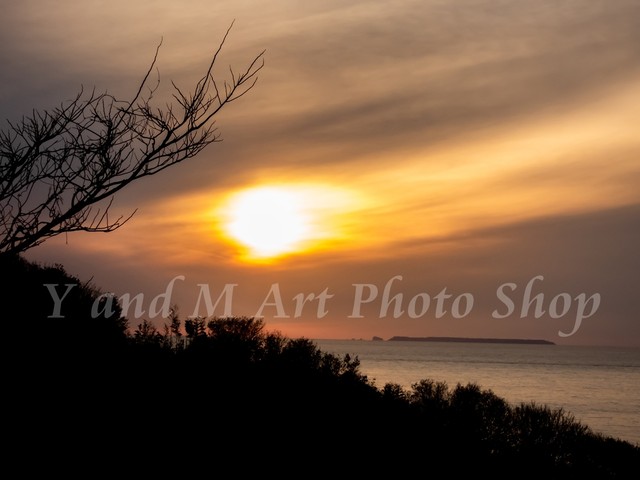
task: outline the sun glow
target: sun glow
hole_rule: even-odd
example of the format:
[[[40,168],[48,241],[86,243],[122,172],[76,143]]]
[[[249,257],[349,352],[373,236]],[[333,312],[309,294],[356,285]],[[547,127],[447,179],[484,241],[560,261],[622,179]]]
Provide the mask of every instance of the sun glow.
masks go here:
[[[219,209],[218,220],[222,236],[241,248],[243,259],[251,261],[268,261],[278,257],[309,251],[333,245],[349,236],[344,224],[344,216],[352,213],[360,205],[355,194],[340,188],[314,184],[276,184],[255,186],[235,192],[228,196]]]
[[[259,257],[274,257],[298,249],[300,245],[310,234],[311,228],[309,214],[303,211],[300,195],[282,188],[272,187],[262,187],[244,191],[233,198],[229,208],[229,220],[225,226],[230,236],[249,249],[252,256]]]

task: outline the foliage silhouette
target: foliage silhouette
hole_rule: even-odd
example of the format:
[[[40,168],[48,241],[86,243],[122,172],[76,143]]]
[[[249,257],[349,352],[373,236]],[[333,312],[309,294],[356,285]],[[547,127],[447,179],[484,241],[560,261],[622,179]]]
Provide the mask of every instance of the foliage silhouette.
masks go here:
[[[163,330],[145,319],[132,330],[118,312],[108,318],[92,319],[90,302],[100,298],[100,290],[67,274],[61,266],[43,267],[16,259],[0,259],[5,282],[2,320],[17,327],[5,364],[7,411],[21,419],[16,438],[26,431],[40,439],[65,431],[66,446],[112,466],[123,456],[116,446],[133,448],[142,469],[167,465],[156,455],[169,447],[182,477],[186,466],[214,472],[230,467],[244,473],[282,473],[293,459],[318,475],[338,473],[420,475],[443,468],[455,476],[486,473],[496,478],[512,478],[514,474],[550,478],[628,478],[640,463],[640,449],[626,442],[596,434],[567,412],[533,404],[513,405],[475,384],[449,386],[426,378],[407,389],[391,382],[378,389],[361,371],[357,357],[341,357],[322,351],[311,339],[288,338],[277,332],[269,332],[261,318],[237,317],[180,320],[175,307]],[[79,283],[72,303],[64,299],[70,315],[47,326],[52,305],[50,295],[41,283]],[[33,292],[29,302],[15,301],[24,287]],[[184,335],[188,323],[197,326]]]

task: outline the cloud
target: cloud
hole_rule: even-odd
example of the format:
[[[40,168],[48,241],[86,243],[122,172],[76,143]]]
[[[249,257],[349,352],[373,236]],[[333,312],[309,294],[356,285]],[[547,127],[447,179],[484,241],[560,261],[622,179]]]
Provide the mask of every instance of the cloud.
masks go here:
[[[542,272],[549,291],[597,290],[603,293],[602,317],[583,326],[584,341],[625,341],[637,334],[637,306],[630,291],[639,258],[631,247],[638,237],[637,140],[640,25],[640,5],[636,0],[518,2],[502,0],[359,2],[232,1],[226,2],[192,1],[188,7],[174,2],[60,2],[28,1],[7,3],[0,21],[0,104],[5,118],[14,119],[36,107],[48,108],[74,95],[81,84],[129,95],[146,69],[160,37],[165,36],[158,64],[163,83],[173,78],[183,87],[196,79],[222,32],[236,18],[221,67],[240,65],[266,47],[266,64],[255,89],[217,118],[224,141],[179,167],[123,191],[114,207],[126,212],[142,207],[131,223],[109,237],[72,237],[73,251],[61,241],[39,247],[34,256],[62,261],[116,288],[158,290],[158,280],[179,270],[190,277],[252,280],[256,296],[269,280],[283,279],[314,291],[329,284],[350,293],[354,282],[383,282],[403,271],[407,294],[444,286],[477,292],[479,300],[494,296],[496,283],[511,280],[521,283]],[[206,226],[182,220],[186,208],[199,213],[201,204],[184,205],[188,194],[214,199],[246,184],[275,181],[332,181],[376,200],[353,216],[354,248],[327,252],[285,263],[267,273],[252,266],[233,264],[233,253],[218,243],[202,240]],[[395,323],[378,319],[349,326],[374,334],[475,329],[480,334],[488,323]],[[558,329],[549,322],[512,324],[493,322],[494,333],[516,331],[545,334]],[[338,331],[347,331],[343,319],[325,320]],[[122,271],[133,263],[137,274],[124,277]],[[194,255],[203,255],[202,265],[193,266]]]
[[[293,258],[268,268],[257,265],[235,265],[227,260],[229,254],[214,248],[201,254],[198,266],[177,257],[169,264],[152,244],[146,250],[134,249],[122,260],[108,251],[98,252],[52,242],[30,253],[35,258],[58,258],[83,280],[94,276],[101,287],[119,294],[145,292],[149,298],[164,291],[164,287],[175,275],[184,275],[174,299],[185,315],[193,313],[200,290],[199,284],[207,284],[215,296],[226,284],[237,283],[234,313],[254,315],[263,302],[273,303],[274,299],[268,295],[271,285],[278,283],[288,318],[274,318],[277,312],[272,305],[264,309],[268,325],[284,330],[314,332],[316,336],[338,338],[403,335],[431,335],[546,338],[560,343],[638,345],[640,308],[635,290],[640,263],[637,246],[640,241],[640,203],[626,206],[579,214],[549,216],[501,226],[473,230],[437,239],[431,238],[396,243],[388,248],[384,256],[361,256],[327,252]],[[535,317],[533,305],[524,318],[520,318],[525,286],[539,275],[544,279],[533,281],[533,295],[544,294],[543,308],[547,311],[552,297],[566,293],[574,300],[570,310],[563,318]],[[413,297],[426,293],[433,299],[444,289],[451,297],[445,302],[447,313],[437,319],[435,299],[427,312],[418,318],[408,317],[407,307]],[[594,316],[584,320],[575,334],[567,338],[558,338],[558,331],[569,332],[574,328],[577,305],[575,298],[583,293],[588,297],[599,293],[602,303]],[[328,316],[319,319],[315,304],[310,303],[298,319],[295,315],[295,295],[321,294],[324,289],[334,296],[327,304]],[[497,297],[498,287],[511,282],[518,288],[509,294],[517,310],[506,319],[492,318],[494,309],[503,312],[505,307]],[[400,294],[404,313],[395,319],[391,302],[386,316],[381,316],[383,289],[395,277],[402,277],[390,283],[390,298]],[[359,283],[365,295],[372,284],[378,289],[378,298],[361,306],[361,318],[353,318],[356,288]],[[455,298],[467,293],[473,296],[474,304],[467,318],[454,318],[450,312]]]
[[[385,166],[383,153],[394,154],[458,144],[481,131],[504,128],[535,115],[550,114],[605,96],[615,87],[637,77],[640,11],[634,1],[584,5],[572,2],[492,2],[469,0],[453,4],[438,2],[343,2],[301,6],[287,0],[256,8],[252,2],[226,3],[194,2],[190,9],[178,8],[170,2],[155,2],[152,24],[146,6],[124,2],[90,8],[82,2],[54,8],[52,2],[24,2],[11,6],[3,16],[1,60],[5,66],[1,73],[3,111],[10,118],[39,105],[52,106],[73,95],[81,83],[130,94],[146,67],[161,35],[166,36],[158,64],[164,82],[173,77],[185,86],[200,70],[214,40],[218,40],[227,24],[221,18],[238,18],[227,47],[233,65],[266,47],[267,63],[256,89],[244,100],[221,113],[220,128],[226,143],[210,148],[188,168],[177,170],[176,190],[204,186],[204,182],[224,184],[275,170],[302,175],[352,165]],[[140,195],[150,199],[163,180],[153,179]],[[206,23],[217,26],[216,33],[204,33]]]
[[[398,245],[387,258],[352,266],[348,271],[358,272],[359,279],[377,279],[381,288],[388,279],[400,273],[405,278],[396,291],[404,291],[406,299],[421,291],[438,292],[446,285],[451,293],[470,292],[476,296],[475,316],[467,322],[456,321],[459,333],[466,329],[477,334],[515,334],[526,326],[542,336],[556,335],[552,320],[547,317],[536,322],[532,318],[521,320],[516,317],[504,322],[491,322],[491,311],[496,307],[495,292],[505,281],[519,285],[519,296],[527,282],[541,274],[545,281],[537,285],[538,291],[545,293],[548,301],[558,293],[567,292],[573,297],[584,292],[588,294],[599,293],[602,297],[602,304],[597,316],[583,325],[579,335],[569,341],[588,343],[634,343],[638,338],[640,308],[634,292],[640,260],[636,246],[640,240],[640,204],[574,215],[560,215],[530,220],[503,226],[471,231],[441,239],[427,239]],[[415,334],[425,334],[436,326],[442,330],[444,325],[431,323],[420,326],[403,324],[402,328]]]
[[[569,16],[550,8],[549,3],[502,2],[499,11],[490,7],[494,4],[471,2],[434,6],[433,2],[418,2],[370,15],[352,14],[303,23],[304,33],[293,28],[268,45],[275,70],[276,95],[273,110],[281,112],[287,99],[292,99],[288,117],[281,118],[281,128],[292,138],[303,138],[313,145],[331,143],[363,152],[401,147],[408,142],[424,145],[434,140],[458,138],[468,130],[538,112],[554,106],[582,102],[590,96],[604,95],[601,90],[637,77],[638,52],[633,45],[638,38],[636,21],[629,17],[634,4],[625,4],[602,11],[577,9]]]

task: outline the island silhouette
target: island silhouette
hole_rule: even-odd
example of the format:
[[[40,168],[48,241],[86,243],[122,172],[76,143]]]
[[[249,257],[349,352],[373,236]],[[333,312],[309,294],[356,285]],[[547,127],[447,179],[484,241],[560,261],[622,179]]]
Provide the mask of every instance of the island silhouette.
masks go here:
[[[425,337],[398,336],[393,336],[386,341],[405,341],[428,342],[450,342],[473,343],[489,343],[512,344],[522,344],[545,345],[555,345],[555,343],[544,339],[530,339],[508,338],[486,338],[464,337],[431,336]]]

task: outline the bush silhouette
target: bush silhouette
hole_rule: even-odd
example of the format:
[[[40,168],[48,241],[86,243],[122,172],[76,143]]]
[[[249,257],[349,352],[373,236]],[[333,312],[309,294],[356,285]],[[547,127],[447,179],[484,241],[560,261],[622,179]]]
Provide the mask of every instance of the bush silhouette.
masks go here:
[[[17,429],[6,434],[18,438],[26,432],[52,441],[63,431],[71,441],[64,446],[113,464],[123,453],[113,453],[113,442],[133,448],[140,467],[165,460],[157,454],[169,449],[172,462],[216,472],[224,466],[261,473],[280,472],[292,457],[317,475],[351,471],[360,474],[390,471],[395,475],[424,474],[439,465],[456,475],[487,473],[496,478],[513,478],[514,472],[546,478],[574,478],[595,475],[599,478],[623,478],[640,464],[640,450],[629,443],[595,434],[565,411],[532,404],[510,405],[492,392],[474,384],[449,386],[426,378],[406,390],[392,382],[378,389],[360,370],[359,358],[348,355],[341,357],[323,351],[312,341],[267,331],[263,320],[249,317],[219,317],[180,320],[176,307],[163,329],[145,319],[132,330],[120,314],[92,318],[91,305],[101,296],[98,289],[67,274],[61,266],[46,267],[32,264],[17,257],[2,263],[5,280],[3,321],[11,326],[9,357],[5,363],[8,413],[21,421]],[[48,319],[53,305],[43,283],[78,284],[65,300],[69,315],[62,319]],[[30,302],[16,301],[21,291],[31,291]]]

